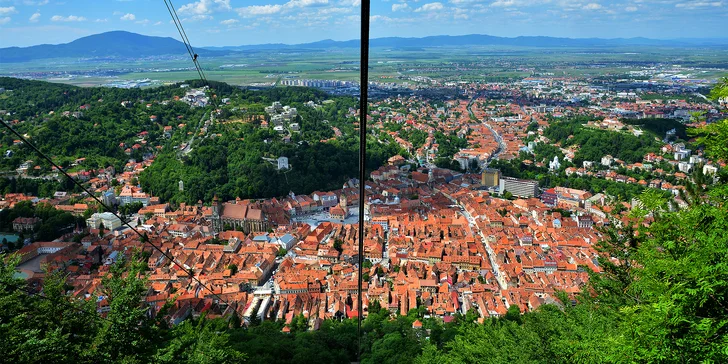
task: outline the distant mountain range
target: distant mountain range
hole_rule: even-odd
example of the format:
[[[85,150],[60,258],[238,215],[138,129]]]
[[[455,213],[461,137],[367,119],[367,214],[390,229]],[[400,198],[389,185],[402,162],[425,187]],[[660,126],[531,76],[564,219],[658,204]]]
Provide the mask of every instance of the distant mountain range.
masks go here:
[[[59,58],[86,58],[97,57],[104,58],[108,57],[135,58],[163,55],[172,55],[176,54],[183,55],[187,53],[184,43],[169,37],[161,37],[149,36],[123,31],[113,31],[99,34],[87,36],[65,44],[53,45],[46,44],[27,47],[12,47],[0,49],[0,63],[6,63],[23,62],[40,59]],[[200,49],[199,55],[223,55],[229,52]]]
[[[70,43],[55,45],[40,45],[22,48],[18,47],[0,48],[0,63],[22,62],[39,59],[60,58],[103,58],[110,57],[133,58],[180,54],[186,54],[184,43],[168,37],[147,36],[124,31],[113,31],[80,38]],[[581,47],[594,48],[632,46],[686,47],[728,47],[728,39],[695,39],[661,40],[642,38],[618,38],[612,39],[590,38],[563,38],[539,36],[522,36],[513,38],[474,34],[455,36],[432,36],[417,38],[389,37],[370,39],[370,47],[404,48],[482,46],[490,45],[557,48]],[[310,43],[296,44],[267,44],[219,47],[205,47],[196,49],[201,56],[221,56],[234,52],[260,50],[283,49],[291,50],[302,49],[359,48],[359,40],[337,41],[329,39]]]
[[[490,45],[557,48],[562,47],[604,47],[637,46],[686,47],[706,46],[713,47],[728,47],[728,39],[696,39],[662,40],[643,38],[617,38],[613,39],[591,38],[565,38],[538,36],[501,37],[486,35],[473,34],[469,35],[449,36],[445,35],[416,38],[389,37],[370,39],[370,47],[404,48],[409,47],[421,48],[426,47],[467,46],[485,46]],[[206,47],[206,49],[236,51],[272,49],[315,49],[338,48],[358,48],[361,40],[336,41],[328,39],[310,43],[288,45],[280,43],[221,47]]]

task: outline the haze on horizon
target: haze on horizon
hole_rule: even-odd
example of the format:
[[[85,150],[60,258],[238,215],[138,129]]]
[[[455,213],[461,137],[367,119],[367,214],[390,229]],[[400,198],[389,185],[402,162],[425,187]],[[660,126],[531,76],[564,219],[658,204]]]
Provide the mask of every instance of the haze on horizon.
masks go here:
[[[588,37],[615,38],[645,37],[659,39],[684,38],[725,38],[723,21],[728,15],[728,1],[719,0],[440,0],[372,0],[372,37],[419,37],[437,35],[485,34],[509,37],[527,35],[584,38]],[[228,46],[270,43],[306,43],[324,39],[345,40],[358,38],[360,0],[176,0],[175,5],[193,46]],[[66,43],[83,36],[114,30],[124,30],[154,36],[178,37],[163,1],[133,0],[96,1],[90,0],[61,1],[47,0],[0,0],[0,47]]]

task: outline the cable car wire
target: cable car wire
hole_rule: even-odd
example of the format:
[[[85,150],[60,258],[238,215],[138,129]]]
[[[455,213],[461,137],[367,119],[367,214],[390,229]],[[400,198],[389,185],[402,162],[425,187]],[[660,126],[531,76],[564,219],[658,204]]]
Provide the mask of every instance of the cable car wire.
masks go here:
[[[230,306],[229,302],[221,297],[213,290],[199,280],[191,269],[186,268],[175,260],[173,256],[170,255],[154,244],[150,241],[146,233],[142,234],[139,230],[132,226],[116,212],[107,205],[92,193],[78,181],[74,179],[63,169],[44,153],[31,143],[21,134],[3,120],[0,120],[5,127],[12,133],[16,135],[23,143],[32,149],[55,168],[91,197],[101,206],[107,211],[111,213],[116,217],[120,219],[124,225],[125,225],[138,235],[144,244],[148,244],[153,248],[161,253],[164,257],[168,259],[176,266],[186,272],[188,276],[210,292],[221,301]]]

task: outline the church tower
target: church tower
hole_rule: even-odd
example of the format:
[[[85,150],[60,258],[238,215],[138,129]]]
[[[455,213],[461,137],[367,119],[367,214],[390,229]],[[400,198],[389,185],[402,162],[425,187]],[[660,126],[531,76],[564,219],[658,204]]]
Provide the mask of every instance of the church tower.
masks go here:
[[[341,208],[346,209],[347,205],[347,199],[346,194],[342,191],[339,201],[339,204]]]
[[[217,195],[214,196],[212,203],[212,221],[213,229],[215,233],[221,232],[223,230],[223,226],[221,218],[222,212],[222,207],[220,203]]]

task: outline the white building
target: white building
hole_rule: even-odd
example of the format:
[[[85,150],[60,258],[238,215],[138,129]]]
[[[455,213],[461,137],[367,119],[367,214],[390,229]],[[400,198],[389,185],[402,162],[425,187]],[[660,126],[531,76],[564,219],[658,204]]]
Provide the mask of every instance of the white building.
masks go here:
[[[278,170],[287,169],[291,168],[290,167],[289,165],[288,158],[286,157],[282,156],[278,158],[277,161]]]
[[[284,249],[289,250],[294,247],[297,242],[296,238],[293,235],[289,234],[285,234],[285,235],[279,238],[278,238],[276,242]]]
[[[710,164],[707,164],[703,166],[703,174],[708,175],[713,175],[717,174],[718,170],[719,169],[715,166]]]
[[[678,163],[678,170],[684,173],[689,173],[691,172],[693,168],[693,164],[688,162],[682,161]]]
[[[102,213],[94,213],[87,221],[87,225],[91,228],[98,229],[102,225],[109,230],[113,230],[119,228],[122,224],[121,220],[113,214],[109,212]]]
[[[553,160],[549,162],[549,169],[552,171],[559,170],[561,166],[561,165],[559,161],[558,156],[554,156],[554,158]]]
[[[606,155],[601,158],[601,164],[605,166],[611,166],[612,162],[613,164],[614,158],[610,155]]]

